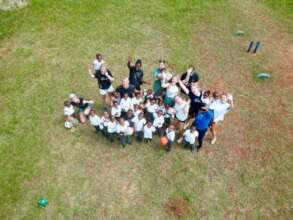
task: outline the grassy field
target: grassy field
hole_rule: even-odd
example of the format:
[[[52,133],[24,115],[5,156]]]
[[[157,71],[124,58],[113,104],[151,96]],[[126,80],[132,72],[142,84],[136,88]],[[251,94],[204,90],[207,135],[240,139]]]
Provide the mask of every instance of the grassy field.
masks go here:
[[[184,219],[292,219],[292,189],[293,101],[292,97],[293,81],[293,0],[160,0],[136,1],[122,0],[32,0],[27,8],[10,12],[0,12],[0,209],[0,219],[166,219],[180,216]],[[63,102],[71,91],[95,100],[95,107],[101,111],[102,107],[98,93],[96,82],[88,77],[85,68],[96,52],[101,52],[115,75],[115,86],[128,74],[126,63],[128,55],[142,58],[147,79],[151,80],[150,72],[161,56],[176,65],[176,72],[182,73],[188,64],[193,63],[200,73],[202,87],[228,91],[234,94],[237,106],[226,118],[221,127],[218,144],[210,145],[207,140],[200,154],[192,154],[175,145],[174,150],[168,155],[159,148],[158,139],[147,145],[134,144],[124,149],[96,135],[89,125],[81,125],[73,132],[63,129]],[[244,52],[247,44],[250,39],[259,40],[263,43],[260,53],[253,55]],[[267,81],[256,80],[254,76],[259,71],[271,71],[273,78]],[[49,198],[49,205],[44,209],[37,208],[37,200],[43,196]],[[246,31],[244,37],[235,37],[232,33],[238,30]]]

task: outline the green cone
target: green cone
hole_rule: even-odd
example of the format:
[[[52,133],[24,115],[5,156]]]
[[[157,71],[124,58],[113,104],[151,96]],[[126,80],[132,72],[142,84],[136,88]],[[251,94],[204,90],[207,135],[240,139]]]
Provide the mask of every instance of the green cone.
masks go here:
[[[44,198],[40,198],[38,201],[38,204],[40,208],[45,208],[46,207],[48,203],[48,199]]]

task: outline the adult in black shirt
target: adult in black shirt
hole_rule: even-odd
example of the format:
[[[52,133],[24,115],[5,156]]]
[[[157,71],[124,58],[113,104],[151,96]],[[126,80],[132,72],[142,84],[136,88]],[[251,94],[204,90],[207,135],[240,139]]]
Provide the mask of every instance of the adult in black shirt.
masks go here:
[[[196,74],[195,69],[193,65],[189,65],[186,72],[182,74],[180,79],[187,88],[190,89],[191,84],[196,83],[199,81],[199,77],[197,73]]]
[[[129,80],[130,84],[134,85],[136,90],[140,90],[141,83],[142,84],[144,83],[143,78],[144,72],[142,68],[142,62],[139,58],[136,62],[135,65],[131,65],[131,59],[130,56],[127,63],[127,67],[129,68]]]
[[[179,84],[184,93],[189,97],[190,101],[189,116],[193,118],[197,115],[199,111],[202,106],[202,96],[203,92],[201,91],[200,90],[197,86],[197,85],[192,84],[190,88],[187,88],[182,81],[179,81]]]
[[[111,101],[111,94],[114,90],[112,83],[114,80],[113,76],[109,69],[108,70],[105,66],[101,66],[100,70],[99,70],[95,73],[95,77],[98,81],[98,83],[100,94],[102,97],[103,101],[106,105],[110,105]],[[108,103],[107,98],[108,96],[109,101]]]
[[[121,98],[123,97],[126,92],[130,98],[132,98],[134,93],[136,92],[135,86],[129,83],[129,79],[128,78],[124,78],[126,79],[123,79],[122,83],[123,84],[118,87],[117,86],[116,92],[119,93],[119,94]]]

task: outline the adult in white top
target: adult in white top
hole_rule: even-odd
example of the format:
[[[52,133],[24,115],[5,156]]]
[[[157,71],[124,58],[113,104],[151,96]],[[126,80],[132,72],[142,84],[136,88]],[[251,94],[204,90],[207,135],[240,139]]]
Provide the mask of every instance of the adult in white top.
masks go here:
[[[213,110],[214,114],[213,123],[212,121],[211,129],[212,137],[211,144],[213,144],[215,143],[217,138],[216,135],[216,131],[217,123],[224,120],[224,117],[226,113],[230,111],[232,105],[231,104],[231,100],[227,98],[226,94],[219,94],[218,92],[214,92],[213,95],[213,99],[209,107],[209,108]]]
[[[179,134],[179,136],[182,136],[184,127],[185,127],[185,124],[188,118],[189,109],[190,105],[190,101],[186,101],[181,98],[180,96],[176,96],[175,99],[175,103],[174,107],[175,111],[175,117],[176,119],[175,124]],[[177,141],[180,143],[182,142],[182,138],[181,138]]]
[[[174,98],[178,95],[180,91],[177,85],[178,81],[178,79],[175,75],[174,77],[172,77],[170,84],[169,82],[166,88],[166,94],[164,99],[164,103],[168,105],[173,106],[174,104]]]

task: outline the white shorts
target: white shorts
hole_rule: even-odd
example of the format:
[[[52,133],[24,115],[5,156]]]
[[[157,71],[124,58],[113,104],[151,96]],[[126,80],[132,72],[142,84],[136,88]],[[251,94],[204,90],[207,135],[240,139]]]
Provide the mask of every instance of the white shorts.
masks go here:
[[[106,94],[114,92],[114,89],[112,85],[107,89],[99,89],[100,95],[106,95]]]

